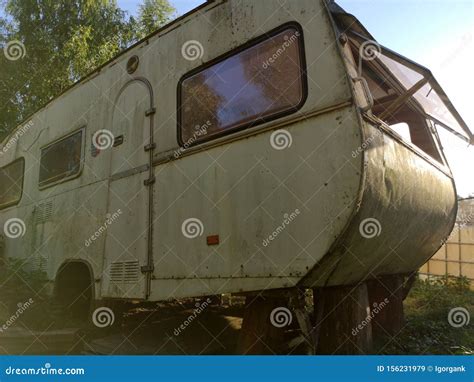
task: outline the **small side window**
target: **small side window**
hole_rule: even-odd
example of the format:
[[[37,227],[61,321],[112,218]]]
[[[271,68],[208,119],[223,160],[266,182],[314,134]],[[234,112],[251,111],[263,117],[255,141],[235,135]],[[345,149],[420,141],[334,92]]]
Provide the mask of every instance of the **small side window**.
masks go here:
[[[253,42],[242,47],[211,64],[193,71],[183,77],[178,86],[178,137],[181,145],[190,145],[262,123],[296,111],[303,105],[306,95],[306,80],[302,31],[297,24],[285,25]]]
[[[0,169],[0,209],[2,209],[19,203],[21,199],[23,189],[24,169],[24,165],[25,163],[24,158],[20,158]]]
[[[84,128],[41,149],[39,184],[40,188],[73,178],[79,175],[81,169]]]

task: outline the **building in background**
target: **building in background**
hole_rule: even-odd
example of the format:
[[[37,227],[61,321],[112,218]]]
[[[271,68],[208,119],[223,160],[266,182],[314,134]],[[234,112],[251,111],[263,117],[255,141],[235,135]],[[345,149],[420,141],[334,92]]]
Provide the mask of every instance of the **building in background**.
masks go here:
[[[459,206],[456,224],[451,234],[446,242],[432,258],[420,268],[420,276],[425,277],[454,276],[464,276],[470,280],[471,288],[474,289],[474,196],[459,200]]]

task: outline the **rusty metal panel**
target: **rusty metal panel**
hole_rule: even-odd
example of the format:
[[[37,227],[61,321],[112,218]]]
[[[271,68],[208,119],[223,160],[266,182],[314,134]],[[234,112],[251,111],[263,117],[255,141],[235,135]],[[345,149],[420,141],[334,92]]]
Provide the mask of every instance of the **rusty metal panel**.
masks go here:
[[[386,274],[409,273],[415,271],[438,250],[451,231],[456,217],[457,204],[454,184],[448,170],[432,163],[398,140],[367,122],[364,126],[365,138],[372,137],[365,152],[365,177],[362,202],[358,213],[354,218],[343,237],[318,266],[314,268],[303,285],[335,285],[355,283],[365,278],[371,278]]]

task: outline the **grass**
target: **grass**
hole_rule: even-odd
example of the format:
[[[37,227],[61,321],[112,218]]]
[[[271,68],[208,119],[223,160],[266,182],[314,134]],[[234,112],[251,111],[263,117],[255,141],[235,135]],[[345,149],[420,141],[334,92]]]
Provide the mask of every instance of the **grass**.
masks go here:
[[[474,291],[469,289],[469,281],[465,278],[449,277],[440,279],[417,280],[404,303],[406,324],[402,331],[396,335],[392,341],[379,351],[384,354],[402,354],[409,355],[432,354],[474,355]],[[459,327],[455,327],[450,324],[448,318],[450,311],[456,308],[465,308],[469,314],[467,318],[471,319],[469,324]],[[458,317],[466,321],[466,315],[463,319],[460,314]]]

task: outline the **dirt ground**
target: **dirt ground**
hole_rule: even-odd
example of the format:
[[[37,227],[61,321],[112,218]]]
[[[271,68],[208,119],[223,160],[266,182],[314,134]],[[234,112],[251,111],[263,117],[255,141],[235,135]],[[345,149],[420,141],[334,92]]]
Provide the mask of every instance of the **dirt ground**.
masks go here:
[[[49,308],[45,310],[31,308],[28,316],[21,317],[10,326],[0,331],[0,354],[70,354],[159,355],[216,355],[237,354],[238,344],[244,310],[244,300],[240,298],[210,303],[205,309],[197,309],[203,300],[193,299],[168,303],[158,303],[145,305],[129,305],[124,311],[122,321],[118,316],[113,327],[99,328],[93,325],[81,325],[73,317],[65,318],[61,325],[51,325],[48,320]],[[474,326],[469,322],[459,327],[453,327],[447,318],[450,311],[457,307],[465,307],[471,317],[474,310],[474,292],[466,288],[458,282],[418,281],[413,288],[405,301],[406,322],[403,328],[397,335],[375,343],[373,354],[474,354]],[[290,345],[301,334],[295,324],[285,329],[284,341]],[[280,354],[307,354],[304,345],[287,346],[274,352]],[[5,311],[9,304],[2,303],[0,307],[2,318],[8,315]]]

